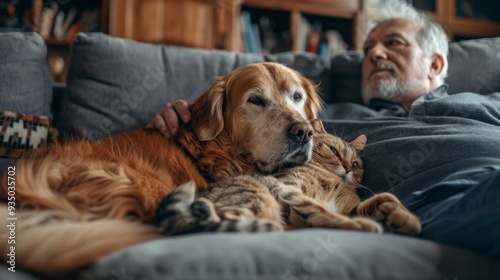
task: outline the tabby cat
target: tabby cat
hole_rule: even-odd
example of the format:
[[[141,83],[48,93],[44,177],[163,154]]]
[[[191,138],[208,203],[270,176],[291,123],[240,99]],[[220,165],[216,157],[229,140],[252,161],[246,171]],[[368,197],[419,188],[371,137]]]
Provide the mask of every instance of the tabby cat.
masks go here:
[[[356,192],[363,175],[363,165],[359,155],[366,145],[366,137],[362,135],[348,143],[326,132],[320,120],[312,120],[312,125],[315,131],[313,137],[314,144],[312,160],[307,164],[291,168],[271,176],[255,175],[240,176],[210,184],[197,195],[193,181],[180,186],[162,201],[157,211],[157,220],[161,232],[170,235],[209,231],[260,231],[283,230],[287,228],[317,227],[356,230],[376,232],[389,231],[412,235],[417,235],[420,231],[420,221],[403,206],[395,196],[389,193],[381,193],[362,202]]]

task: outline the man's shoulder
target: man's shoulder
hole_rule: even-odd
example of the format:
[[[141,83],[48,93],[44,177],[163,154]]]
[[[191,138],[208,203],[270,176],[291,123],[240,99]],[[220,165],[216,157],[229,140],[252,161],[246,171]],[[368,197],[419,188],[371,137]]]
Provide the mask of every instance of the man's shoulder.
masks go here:
[[[442,118],[450,117],[472,119],[483,122],[493,123],[497,126],[500,122],[500,93],[480,94],[472,92],[465,92],[450,94],[445,91],[442,88],[437,91],[432,92],[420,99],[416,100],[412,106],[410,113],[411,116],[418,119],[422,119],[422,117],[434,117],[438,116]]]

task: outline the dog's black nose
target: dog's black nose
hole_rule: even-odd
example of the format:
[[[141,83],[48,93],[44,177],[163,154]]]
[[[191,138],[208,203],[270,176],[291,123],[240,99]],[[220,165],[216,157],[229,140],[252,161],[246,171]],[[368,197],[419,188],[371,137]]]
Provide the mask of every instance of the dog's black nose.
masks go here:
[[[290,127],[289,131],[291,138],[298,142],[302,143],[306,143],[310,141],[312,138],[313,133],[313,129],[311,125],[308,123],[295,123]]]

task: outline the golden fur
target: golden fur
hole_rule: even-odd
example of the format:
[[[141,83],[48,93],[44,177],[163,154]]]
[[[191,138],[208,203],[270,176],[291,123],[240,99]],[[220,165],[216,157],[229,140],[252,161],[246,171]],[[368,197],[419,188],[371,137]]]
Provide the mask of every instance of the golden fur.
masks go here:
[[[18,219],[16,235],[16,267],[49,277],[64,277],[94,262],[99,258],[116,250],[144,241],[160,237],[155,227],[150,223],[155,217],[155,211],[160,201],[180,184],[193,180],[199,190],[205,188],[208,180],[224,179],[230,176],[270,171],[288,164],[301,164],[310,158],[312,142],[297,140],[298,135],[309,130],[308,119],[314,118],[321,105],[313,85],[297,72],[275,63],[263,63],[244,66],[219,79],[191,105],[192,119],[190,126],[182,126],[176,138],[171,141],[166,140],[160,133],[152,129],[142,128],[112,136],[96,142],[78,141],[37,150],[16,164],[16,215]],[[6,217],[7,179],[2,177],[0,215]],[[2,241],[0,246],[5,253],[7,243]],[[6,261],[6,254],[1,254],[2,261]]]

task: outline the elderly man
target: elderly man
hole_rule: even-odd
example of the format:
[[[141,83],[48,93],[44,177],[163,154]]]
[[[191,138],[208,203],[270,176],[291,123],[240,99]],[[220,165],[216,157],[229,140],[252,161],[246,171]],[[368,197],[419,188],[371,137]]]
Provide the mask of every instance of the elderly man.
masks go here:
[[[447,94],[447,86],[444,82],[448,68],[447,59],[448,47],[446,35],[441,27],[427,19],[405,3],[393,4],[389,7],[381,10],[381,18],[369,32],[364,47],[364,57],[362,71],[362,96],[366,106],[355,104],[341,104],[329,105],[323,118],[326,127],[332,132],[342,132],[342,137],[350,141],[360,134],[367,134],[368,144],[363,154],[365,165],[364,184],[375,192],[390,190],[403,199],[406,206],[421,218],[423,225],[422,237],[443,243],[466,248],[500,258],[500,142],[500,92],[485,96],[473,93]],[[186,102],[181,100],[165,106],[149,123],[169,137],[176,133],[180,116],[184,122],[190,121]]]

